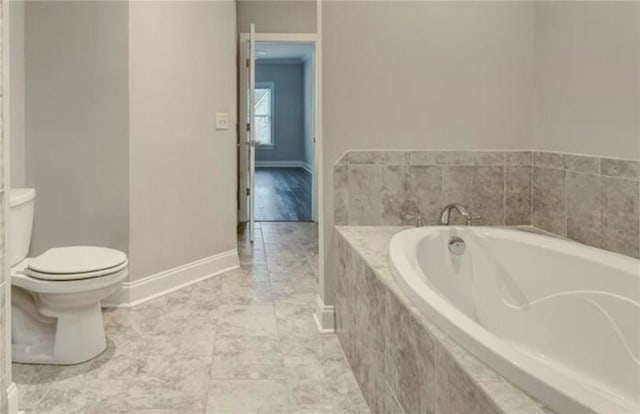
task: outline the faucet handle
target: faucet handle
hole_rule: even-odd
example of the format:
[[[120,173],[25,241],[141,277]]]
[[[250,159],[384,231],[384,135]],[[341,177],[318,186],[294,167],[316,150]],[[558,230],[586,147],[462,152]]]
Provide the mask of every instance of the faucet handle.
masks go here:
[[[483,217],[480,215],[473,216],[469,215],[466,219],[466,225],[474,225],[474,220],[481,220]]]
[[[403,218],[405,220],[415,220],[415,226],[418,227],[422,227],[426,224],[424,224],[424,220],[421,214],[416,214],[418,215],[404,215]]]

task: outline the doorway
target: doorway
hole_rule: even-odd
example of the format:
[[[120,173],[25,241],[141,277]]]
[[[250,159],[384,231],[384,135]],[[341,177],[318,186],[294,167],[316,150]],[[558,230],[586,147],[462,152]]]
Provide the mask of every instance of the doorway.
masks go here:
[[[239,174],[238,187],[239,221],[251,223],[252,203],[254,220],[260,222],[282,221],[287,222],[317,222],[317,167],[315,145],[316,129],[316,78],[315,35],[305,34],[257,34],[254,38],[254,48],[250,47],[250,34],[240,34],[240,47],[240,119],[248,121],[239,130]],[[253,155],[250,140],[252,136],[254,141]],[[250,129],[251,124],[255,128],[252,135]],[[250,55],[253,51],[253,63]]]

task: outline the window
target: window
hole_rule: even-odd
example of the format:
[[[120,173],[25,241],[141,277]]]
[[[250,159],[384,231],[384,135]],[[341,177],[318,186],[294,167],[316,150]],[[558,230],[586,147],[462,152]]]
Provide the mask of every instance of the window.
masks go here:
[[[274,84],[271,82],[265,82],[263,83],[256,83],[255,94],[254,120],[255,126],[255,135],[256,145],[263,147],[274,147],[274,121],[273,117],[274,109]]]

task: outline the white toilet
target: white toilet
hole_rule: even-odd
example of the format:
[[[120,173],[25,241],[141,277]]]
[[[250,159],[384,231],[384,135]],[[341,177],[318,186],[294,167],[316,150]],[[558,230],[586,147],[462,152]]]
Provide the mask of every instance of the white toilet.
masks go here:
[[[107,348],[100,301],[115,292],[128,275],[128,263],[126,254],[120,251],[103,247],[80,246],[53,248],[38,257],[27,258],[33,222],[35,189],[12,189],[10,193],[10,212],[9,255],[11,270],[12,298],[12,353],[14,362],[41,364],[74,364],[86,361],[102,353]]]

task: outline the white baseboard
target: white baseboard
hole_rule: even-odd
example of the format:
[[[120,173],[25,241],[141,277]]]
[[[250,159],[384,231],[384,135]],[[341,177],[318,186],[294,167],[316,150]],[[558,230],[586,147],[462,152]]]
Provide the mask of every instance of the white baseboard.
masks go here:
[[[237,250],[233,249],[216,255],[211,256],[152,275],[129,282],[125,282],[119,290],[101,302],[103,307],[131,307],[153,299],[224,272],[239,267],[239,259]]]
[[[303,167],[309,174],[313,174],[313,172],[311,164],[306,162],[303,162]]]
[[[255,163],[256,167],[267,167],[288,168],[304,168],[304,161],[256,161]]]
[[[328,306],[324,304],[322,298],[318,295],[316,299],[316,310],[313,316],[317,326],[319,332],[324,333],[335,333],[335,306]]]
[[[9,386],[6,391],[7,395],[7,402],[8,414],[19,414],[24,412],[18,410],[18,400],[19,402],[18,393],[18,389],[16,385],[12,382]]]

